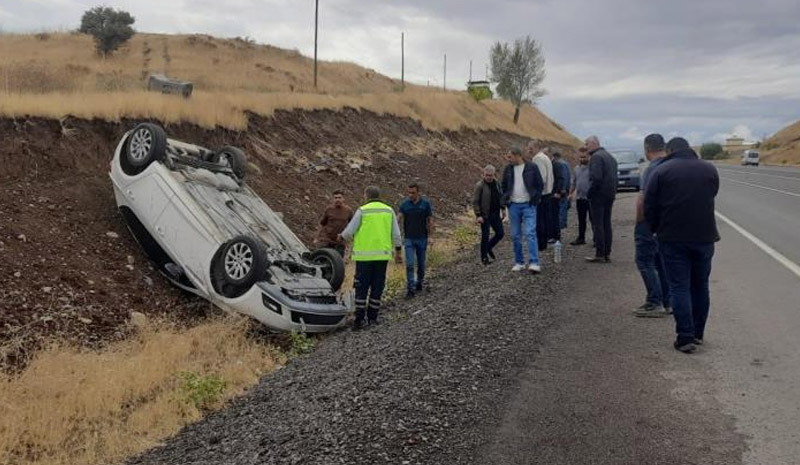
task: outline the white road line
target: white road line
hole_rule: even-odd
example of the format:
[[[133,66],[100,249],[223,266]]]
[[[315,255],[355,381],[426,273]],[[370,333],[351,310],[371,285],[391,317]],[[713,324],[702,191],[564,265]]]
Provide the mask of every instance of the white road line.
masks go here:
[[[718,168],[719,170],[748,175],[753,175],[770,177],[791,180],[800,182],[800,177],[796,177],[784,176],[769,174],[753,171],[747,171],[735,169],[725,168]]]
[[[715,213],[717,217],[726,223],[743,236],[765,252],[798,277],[800,279],[800,265],[793,262],[788,258],[768,245],[760,239],[719,212],[717,210]]]
[[[737,180],[730,178],[725,177],[721,177],[722,179],[727,180],[732,182],[746,185],[767,190],[784,194],[797,197],[800,197],[800,193],[795,193],[773,188],[757,184]]]

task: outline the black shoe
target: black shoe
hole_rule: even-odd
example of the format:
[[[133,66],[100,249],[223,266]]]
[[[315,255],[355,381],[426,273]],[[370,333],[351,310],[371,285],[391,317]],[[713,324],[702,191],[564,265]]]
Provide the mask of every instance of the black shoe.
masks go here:
[[[580,245],[584,245],[586,244],[585,240],[581,239],[577,239],[571,242],[570,241],[570,245],[576,246]]]
[[[405,295],[405,299],[411,299],[416,296],[415,295],[414,291],[408,289]]]
[[[372,319],[368,321],[368,323],[367,328],[370,329],[377,328],[375,327],[380,326],[381,323],[376,319]]]
[[[496,260],[496,258],[493,252],[494,251],[489,250],[487,253],[489,258],[491,258],[491,260]]]
[[[605,255],[604,260],[606,263],[610,263],[611,261],[610,257]]]
[[[552,238],[548,239],[547,243],[550,244],[554,244],[556,243],[556,239],[555,238]]]
[[[354,320],[352,327],[352,331],[359,331],[365,328],[365,324],[364,320]]]
[[[585,257],[585,260],[590,263],[606,263],[608,262],[606,258],[604,257],[600,257],[594,256],[596,257]]]
[[[683,353],[690,354],[696,350],[696,346],[694,342],[682,342],[676,341],[674,344],[674,348],[679,351]]]
[[[695,337],[693,341],[694,344],[697,345],[703,345],[703,339]]]
[[[484,265],[487,265],[491,263],[488,257],[485,257],[481,259],[481,263]]]
[[[422,292],[423,290],[423,282],[422,284],[421,282],[416,284],[415,289],[416,292]]]

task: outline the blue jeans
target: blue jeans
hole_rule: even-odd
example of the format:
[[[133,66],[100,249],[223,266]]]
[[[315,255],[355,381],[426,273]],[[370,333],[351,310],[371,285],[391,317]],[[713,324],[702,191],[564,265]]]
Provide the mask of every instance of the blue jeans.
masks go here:
[[[681,344],[690,342],[695,338],[703,339],[706,322],[708,317],[710,304],[709,289],[709,280],[714,252],[714,243],[708,242],[671,242],[659,241],[659,248],[670,289],[673,308],[673,313],[676,323],[677,342]]]
[[[658,249],[658,244],[654,236],[650,231],[646,223],[642,222],[637,224],[634,231],[635,245],[635,262],[644,282],[647,294],[646,302],[652,305],[662,305],[665,307],[671,307],[670,300],[670,294],[667,280],[664,274],[663,264]]]
[[[560,228],[563,229],[567,227],[568,210],[570,206],[570,202],[569,197],[564,197],[560,198],[559,211],[559,220]]]
[[[427,238],[416,239],[406,238],[404,242],[406,264],[407,288],[410,292],[415,289],[421,289],[424,280],[426,260]],[[417,266],[416,279],[414,271],[415,261]]]
[[[530,256],[530,263],[539,264],[538,248],[538,244],[536,232],[536,207],[527,203],[511,203],[508,208],[509,212],[511,227],[511,232],[515,261],[516,264],[524,264],[524,256],[521,238],[523,232],[527,238],[528,247]]]

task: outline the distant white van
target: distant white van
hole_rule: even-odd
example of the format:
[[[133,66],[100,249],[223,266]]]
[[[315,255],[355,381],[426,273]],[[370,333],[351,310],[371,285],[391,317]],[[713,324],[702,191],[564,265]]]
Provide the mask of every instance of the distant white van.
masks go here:
[[[760,154],[758,150],[745,150],[742,156],[741,163],[742,166],[751,165],[758,166],[760,159]]]

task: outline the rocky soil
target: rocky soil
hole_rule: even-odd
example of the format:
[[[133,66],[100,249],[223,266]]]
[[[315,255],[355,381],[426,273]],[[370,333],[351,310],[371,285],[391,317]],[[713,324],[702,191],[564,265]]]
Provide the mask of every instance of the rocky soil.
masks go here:
[[[528,362],[549,319],[550,302],[563,286],[569,265],[554,266],[546,257],[542,276],[510,272],[511,260],[503,259],[484,268],[471,255],[441,272],[428,293],[391,306],[383,316],[383,325],[361,332],[344,331],[327,338],[315,352],[296,360],[285,368],[263,379],[261,383],[231,406],[186,429],[162,447],[134,460],[130,464],[279,464],[472,463],[466,454],[479,438],[459,433],[476,430],[475,423],[495,422],[497,415],[492,406],[503,400],[521,367]],[[508,242],[501,244],[499,255],[507,255]]]
[[[118,215],[107,173],[115,146],[121,135],[138,121],[106,122],[69,118],[62,120],[0,118],[0,264],[0,367],[23,366],[31,353],[49,341],[66,341],[93,347],[127,335],[130,313],[136,311],[149,315],[170,314],[189,324],[213,308],[174,289],[149,266]],[[501,167],[504,150],[511,144],[524,144],[525,138],[496,131],[429,132],[413,120],[353,110],[340,111],[278,112],[271,119],[252,115],[248,131],[208,130],[187,124],[167,126],[168,136],[212,147],[235,145],[245,148],[251,162],[250,184],[273,208],[284,213],[287,222],[306,242],[314,236],[317,218],[333,188],[347,191],[350,203],[357,204],[364,186],[375,183],[386,190],[389,201],[398,201],[409,180],[418,181],[434,203],[437,216],[445,219],[464,210],[480,168],[489,161]]]

